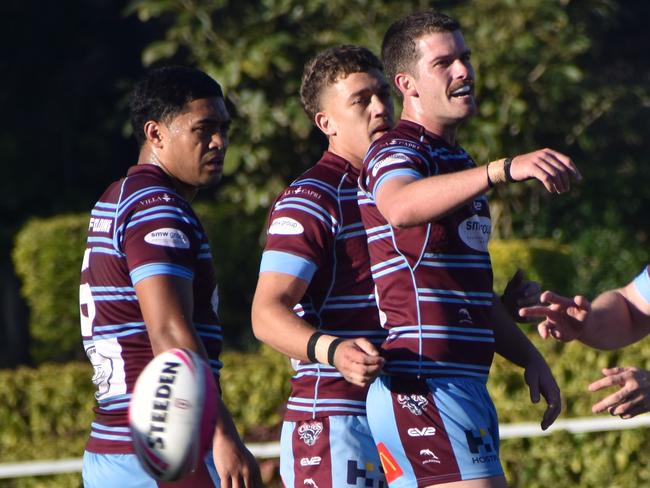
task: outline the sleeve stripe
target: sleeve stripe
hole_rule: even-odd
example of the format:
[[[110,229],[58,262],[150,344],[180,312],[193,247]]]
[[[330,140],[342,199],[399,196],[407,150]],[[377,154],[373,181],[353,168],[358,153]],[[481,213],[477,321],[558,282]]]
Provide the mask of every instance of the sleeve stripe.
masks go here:
[[[375,183],[372,195],[375,200],[377,192],[383,183],[395,177],[402,176],[410,176],[417,180],[422,179],[422,175],[415,170],[406,168],[392,170],[385,173],[380,176]]]
[[[640,295],[644,298],[646,302],[650,303],[650,277],[649,273],[650,271],[650,267],[647,267],[635,278],[633,282],[636,288]]]
[[[301,279],[309,283],[317,269],[317,267],[312,261],[286,252],[280,251],[267,250],[263,254],[260,267],[260,273],[265,272],[278,272],[291,275]]]
[[[148,277],[160,275],[169,275],[176,276],[187,279],[193,280],[194,274],[191,270],[183,266],[167,263],[150,263],[137,267],[130,272],[131,280],[134,285],[143,279]]]

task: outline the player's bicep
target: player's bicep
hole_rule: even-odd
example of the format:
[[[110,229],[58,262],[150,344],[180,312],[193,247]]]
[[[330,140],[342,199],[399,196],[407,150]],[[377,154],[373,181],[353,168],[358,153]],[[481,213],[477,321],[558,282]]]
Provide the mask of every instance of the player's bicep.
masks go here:
[[[650,333],[650,279],[647,284],[638,279],[618,290],[628,302],[628,307],[630,311],[632,324],[642,337]]]
[[[308,259],[288,252],[273,250],[266,250],[263,254],[260,268],[260,272],[256,296],[260,293],[260,298],[264,298],[279,301],[285,305],[292,307],[302,299],[306,292],[310,282],[317,269],[317,265]]]
[[[159,336],[172,336],[181,337],[192,333],[191,328],[193,312],[193,288],[191,280],[168,274],[150,275],[134,284],[134,287],[144,321],[153,344]]]
[[[405,173],[395,175],[380,182],[375,188],[375,202],[378,209],[382,215],[390,221],[390,216],[394,214],[397,209],[401,208],[404,204],[404,192],[408,186],[412,184],[419,179],[416,175]]]

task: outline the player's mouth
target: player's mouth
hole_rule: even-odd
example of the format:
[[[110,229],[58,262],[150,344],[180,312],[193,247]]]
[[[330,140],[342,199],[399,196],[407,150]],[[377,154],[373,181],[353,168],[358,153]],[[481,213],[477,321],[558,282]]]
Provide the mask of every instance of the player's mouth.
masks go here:
[[[378,126],[371,130],[370,135],[372,140],[376,139],[385,133],[390,130],[391,126],[385,123]]]
[[[215,156],[208,159],[203,162],[204,166],[208,169],[212,171],[223,171],[224,160],[223,156],[219,155],[220,156]]]
[[[464,99],[468,98],[473,97],[474,90],[473,86],[473,82],[464,82],[459,85],[450,88],[449,93],[449,97],[451,98]]]

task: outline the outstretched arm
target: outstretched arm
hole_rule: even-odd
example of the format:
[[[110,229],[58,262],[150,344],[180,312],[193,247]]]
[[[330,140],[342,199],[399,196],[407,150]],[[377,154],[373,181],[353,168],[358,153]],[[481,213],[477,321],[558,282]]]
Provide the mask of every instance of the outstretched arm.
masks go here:
[[[260,273],[252,308],[252,319],[253,329],[256,337],[287,356],[304,361],[311,361],[307,356],[307,344],[316,329],[293,312],[293,307],[304,295],[309,284],[302,279],[289,274],[270,271]],[[359,386],[367,386],[380,372],[384,362],[376,347],[365,338],[346,339],[337,346],[334,353],[334,365],[348,381]],[[317,341],[315,347],[315,355],[319,362],[327,364],[329,346],[337,338],[330,335],[323,335]]]
[[[547,364],[539,352],[522,331],[518,327],[496,295],[492,311],[492,320],[494,327],[496,346],[496,352],[509,361],[525,369],[524,378],[530,389],[530,398],[533,403],[539,403],[540,395],[544,397],[548,405],[541,423],[542,430],[546,430],[555,420],[561,411],[561,397],[559,388]]]
[[[396,176],[387,180],[377,189],[376,202],[378,209],[391,225],[398,228],[415,226],[437,220],[477,196],[488,190],[488,172],[493,183],[507,182],[503,159],[489,163],[487,168],[483,166],[457,172],[418,179],[408,175]],[[538,179],[550,193],[562,193],[569,190],[571,177],[577,180],[581,179],[580,173],[569,157],[551,149],[543,149],[514,157],[509,167],[510,181],[521,181],[529,179]]]
[[[650,304],[640,293],[633,282],[622,288],[607,291],[598,296],[592,304],[583,296],[566,297],[547,291],[542,294],[541,301],[547,305],[524,308],[519,313],[525,317],[544,317],[538,327],[540,335],[544,338],[551,336],[558,340],[567,341],[576,339],[592,347],[600,349],[616,349],[636,342],[650,333]]]

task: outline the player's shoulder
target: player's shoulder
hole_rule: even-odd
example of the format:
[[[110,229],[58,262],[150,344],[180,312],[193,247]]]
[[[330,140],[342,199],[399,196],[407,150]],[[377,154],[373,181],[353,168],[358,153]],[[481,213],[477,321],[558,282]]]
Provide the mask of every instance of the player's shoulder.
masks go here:
[[[298,199],[307,200],[324,207],[328,207],[336,203],[340,191],[339,184],[344,175],[340,172],[334,170],[326,165],[321,165],[317,164],[306,171],[287,186],[280,196],[279,201],[290,199]]]

